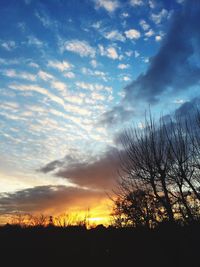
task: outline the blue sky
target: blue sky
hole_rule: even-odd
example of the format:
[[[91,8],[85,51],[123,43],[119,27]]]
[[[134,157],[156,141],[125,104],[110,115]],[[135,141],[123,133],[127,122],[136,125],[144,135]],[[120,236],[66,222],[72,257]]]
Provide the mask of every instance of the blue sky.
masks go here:
[[[145,110],[150,104],[155,115],[166,114],[177,109],[187,101],[191,100],[198,94],[199,68],[198,62],[199,56],[194,47],[198,48],[199,44],[198,30],[194,31],[193,52],[186,56],[183,44],[190,45],[181,40],[186,31],[186,38],[191,39],[186,25],[177,32],[176,28],[179,22],[184,20],[189,3],[182,0],[93,0],[75,1],[54,0],[44,1],[35,0],[5,1],[1,0],[0,5],[0,78],[0,142],[1,156],[0,171],[1,192],[8,192],[13,193],[18,190],[32,189],[43,186],[63,186],[85,188],[95,190],[104,190],[112,187],[110,183],[98,183],[102,179],[106,180],[100,173],[90,185],[90,179],[86,179],[87,183],[82,182],[80,172],[84,169],[96,171],[96,163],[103,169],[102,162],[106,164],[106,169],[112,153],[116,148],[115,138],[120,131],[132,123],[141,128]],[[186,77],[190,66],[195,66],[196,76]],[[80,171],[73,178],[74,172],[78,166]],[[181,62],[189,67],[181,69]],[[89,171],[85,176],[89,177],[94,173]],[[198,15],[198,9],[190,11]],[[195,1],[191,1],[191,7],[195,5]],[[195,20],[191,20],[191,25],[195,25]]]

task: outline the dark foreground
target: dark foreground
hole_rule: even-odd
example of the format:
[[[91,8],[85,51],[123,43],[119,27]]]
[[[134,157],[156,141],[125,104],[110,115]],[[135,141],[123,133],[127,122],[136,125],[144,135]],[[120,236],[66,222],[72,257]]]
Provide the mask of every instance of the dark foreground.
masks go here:
[[[162,267],[169,266],[177,266],[200,267],[200,223],[185,227],[164,225],[155,230],[123,228],[124,229],[104,228],[99,228],[88,230],[78,227],[65,228],[65,229],[52,227],[46,228],[37,228],[21,229],[18,227],[4,227],[0,228],[0,258],[1,266],[36,266],[41,267],[56,266],[110,266],[108,267],[123,266],[143,267],[156,266]]]

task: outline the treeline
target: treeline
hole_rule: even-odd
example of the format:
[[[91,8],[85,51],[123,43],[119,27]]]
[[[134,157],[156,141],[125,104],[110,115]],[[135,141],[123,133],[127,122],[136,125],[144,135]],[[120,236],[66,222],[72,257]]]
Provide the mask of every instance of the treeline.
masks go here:
[[[178,222],[183,225],[199,220],[200,216],[200,114],[198,110],[195,110],[192,115],[171,117],[161,117],[157,124],[150,114],[145,120],[143,129],[131,128],[123,132],[120,138],[120,142],[122,146],[120,153],[121,162],[119,186],[115,193],[113,214],[114,224],[119,227],[126,226],[145,226],[149,228],[154,227],[161,222],[167,222],[171,223]]]
[[[90,219],[90,215],[89,211],[87,211],[84,216],[79,216],[79,214],[78,213],[70,214],[65,213],[60,215],[54,216],[42,214],[35,214],[20,212],[16,212],[12,214],[8,215],[7,223],[3,226],[9,227],[30,228],[43,228],[50,227],[65,228],[70,227],[83,228],[87,229],[95,226],[91,224]]]

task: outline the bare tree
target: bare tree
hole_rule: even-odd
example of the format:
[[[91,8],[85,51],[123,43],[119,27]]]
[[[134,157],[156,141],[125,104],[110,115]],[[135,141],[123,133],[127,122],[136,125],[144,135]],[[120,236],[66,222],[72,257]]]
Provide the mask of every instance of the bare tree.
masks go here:
[[[48,221],[49,217],[43,214],[38,215],[34,215],[30,214],[27,216],[29,216],[28,221],[28,225],[36,227],[44,227],[48,225]]]
[[[135,221],[135,224],[142,224],[148,226],[157,220],[167,220],[171,222],[180,219],[185,222],[193,221],[197,216],[198,204],[192,205],[192,199],[197,199],[199,204],[200,160],[200,135],[194,129],[200,129],[200,123],[194,127],[187,118],[176,117],[170,118],[166,121],[162,116],[157,124],[150,115],[148,119],[145,119],[145,125],[144,129],[128,128],[121,137],[121,142],[123,149],[121,155],[121,177],[120,184],[117,195],[117,200],[115,208],[123,218],[124,215],[127,220]]]
[[[163,206],[169,219],[172,223],[174,221],[174,217],[170,195],[169,191],[170,187],[170,182],[168,174],[171,166],[171,161],[169,147],[165,132],[163,126],[163,122],[161,119],[158,128],[152,118],[150,116],[150,119],[145,121],[145,127],[143,130],[130,128],[130,129],[125,131],[121,139],[123,147],[126,152],[127,156],[122,161],[122,169],[125,174],[128,175],[128,178],[136,179],[140,179],[146,185],[151,186],[154,195],[157,199]]]

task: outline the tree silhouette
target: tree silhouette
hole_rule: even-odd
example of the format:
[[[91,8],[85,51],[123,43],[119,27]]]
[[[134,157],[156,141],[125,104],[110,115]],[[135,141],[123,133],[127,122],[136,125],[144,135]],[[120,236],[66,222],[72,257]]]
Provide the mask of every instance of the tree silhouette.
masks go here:
[[[156,124],[150,113],[149,118],[145,118],[145,125],[144,129],[132,128],[124,131],[120,139],[123,149],[120,154],[121,164],[120,179],[115,206],[115,211],[120,210],[122,218],[126,218],[127,221],[131,221],[133,225],[140,225],[153,226],[156,221],[160,221],[167,220],[173,224],[176,220],[181,220],[185,222],[193,221],[199,217],[199,193],[200,171],[200,137],[199,133],[200,127],[200,122],[199,113],[197,113],[192,125],[189,117],[180,117],[170,118],[166,121],[162,116]],[[195,205],[191,204],[195,202]]]

